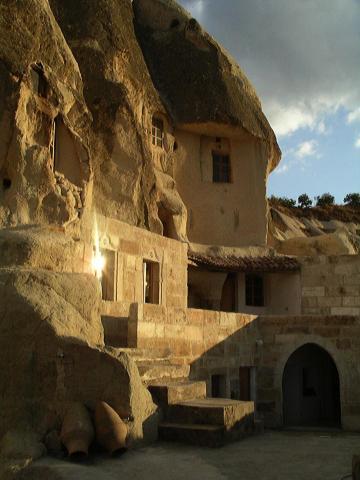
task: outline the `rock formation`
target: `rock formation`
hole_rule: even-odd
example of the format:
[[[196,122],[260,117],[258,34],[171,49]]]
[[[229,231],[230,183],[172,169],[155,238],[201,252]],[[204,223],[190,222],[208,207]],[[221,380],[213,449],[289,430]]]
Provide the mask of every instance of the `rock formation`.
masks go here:
[[[300,208],[289,209],[282,207],[271,206],[270,208],[268,244],[280,253],[301,256],[334,255],[356,254],[360,251],[359,220],[357,212],[342,212],[343,207],[336,207],[339,211],[337,215],[342,214],[342,220],[336,218],[336,212],[323,212],[316,209],[311,209],[302,213]]]
[[[278,164],[281,154],[274,133],[262,111],[260,101],[253,87],[235,61],[209,34],[204,31],[196,20],[174,2],[170,0],[133,0],[136,23],[136,31],[154,82],[171,117],[176,125],[186,129],[195,124],[199,130],[205,124],[209,135],[215,124],[224,125],[229,129],[240,128],[265,142],[269,151],[269,171]]]
[[[1,377],[1,407],[0,436],[12,430],[35,432],[41,438],[54,429],[58,429],[69,403],[80,402],[93,411],[97,401],[102,400],[110,404],[122,418],[129,420],[129,441],[134,442],[143,439],[146,428],[145,437],[152,438],[150,431],[155,410],[149,393],[142,384],[135,364],[126,354],[105,350],[100,315],[101,295],[97,278],[88,274],[58,272],[10,265],[0,269],[0,295],[2,300],[0,306],[0,341],[1,363],[6,366]]]

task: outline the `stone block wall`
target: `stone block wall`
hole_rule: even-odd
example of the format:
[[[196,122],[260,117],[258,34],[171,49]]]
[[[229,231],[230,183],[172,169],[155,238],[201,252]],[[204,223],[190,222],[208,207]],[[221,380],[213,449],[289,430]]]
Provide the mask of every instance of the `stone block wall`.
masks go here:
[[[121,314],[131,303],[143,301],[143,260],[158,263],[160,268],[160,305],[183,308],[187,307],[187,244],[161,236],[140,228],[134,227],[122,222],[97,215],[98,234],[101,250],[108,250],[116,252],[115,296],[114,303],[118,305],[108,307],[104,306],[104,315],[109,308],[115,314],[117,309]],[[91,264],[92,252],[91,248],[87,253],[87,263]],[[125,302],[125,307],[119,304]]]
[[[129,346],[150,350],[160,355],[171,356],[173,362],[178,363],[191,364],[191,378],[208,381],[208,394],[211,390],[211,375],[222,375],[226,384],[226,397],[235,396],[239,389],[239,367],[244,366],[254,366],[257,358],[257,342],[259,338],[256,323],[257,317],[253,315],[192,309],[167,308],[155,305],[132,305],[129,326]]]
[[[267,426],[279,427],[283,425],[282,414],[282,381],[284,369],[287,361],[292,353],[302,346],[310,343],[320,346],[329,353],[335,363],[338,371],[340,384],[341,418],[343,429],[360,431],[360,371],[359,367],[360,349],[360,318],[353,316],[304,316],[284,317],[280,316],[268,317],[259,317],[257,324],[259,334],[263,342],[257,365],[257,408],[264,414]]]
[[[312,315],[360,315],[360,255],[344,255],[342,256],[332,256],[328,257],[322,256],[301,259],[302,266],[301,271],[302,295],[302,313]]]
[[[191,378],[207,381],[209,395],[212,375],[222,375],[225,379],[225,396],[237,398],[239,391],[239,367],[250,367],[254,374],[254,390],[251,398],[256,401],[258,412],[264,416],[266,425],[272,427],[283,427],[282,381],[285,365],[292,354],[299,348],[307,344],[315,344],[329,353],[338,370],[340,383],[341,419],[343,428],[347,430],[360,430],[360,317],[323,315],[315,316],[262,316],[188,309],[167,308],[163,306],[145,305],[132,305],[129,326],[129,335],[131,346],[148,349],[160,355],[172,356],[173,362],[191,364]]]

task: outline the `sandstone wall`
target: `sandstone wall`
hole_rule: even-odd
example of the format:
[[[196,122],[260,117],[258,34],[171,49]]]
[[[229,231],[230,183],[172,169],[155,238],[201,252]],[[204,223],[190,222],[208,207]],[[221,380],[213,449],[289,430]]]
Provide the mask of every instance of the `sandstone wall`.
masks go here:
[[[302,313],[306,314],[337,315],[360,315],[360,255],[344,255],[338,256],[307,258],[302,260],[301,278],[302,288]]]
[[[235,246],[266,245],[267,222],[266,180],[267,176],[267,156],[265,147],[260,142],[245,136],[242,140],[229,138],[230,146],[229,152],[231,164],[231,183],[213,183],[212,148],[215,142],[215,137],[206,137],[201,134],[176,130],[174,134],[179,146],[174,156],[174,177],[176,181],[178,190],[188,210],[187,235],[191,242],[213,245]],[[220,129],[217,136],[222,137],[222,133]]]
[[[343,428],[349,430],[360,430],[360,372],[358,366],[360,351],[360,318],[352,316],[257,316],[251,315],[188,309],[178,309],[149,305],[138,305],[133,307],[130,319],[129,338],[131,346],[154,350],[160,355],[168,355],[176,362],[191,363],[191,378],[206,380],[208,384],[208,393],[210,393],[212,375],[223,375],[225,383],[225,395],[236,397],[239,393],[239,367],[252,367],[254,374],[254,387],[252,394],[257,406],[258,412],[264,416],[266,425],[273,427],[283,426],[282,382],[285,365],[290,356],[300,347],[307,344],[315,344],[328,352],[334,361],[339,374],[340,384],[341,418]]]
[[[343,429],[360,431],[360,375],[359,366],[360,344],[359,340],[360,328],[360,318],[349,316],[308,316],[288,317],[275,316],[259,318],[258,323],[259,334],[263,342],[257,373],[257,409],[264,414],[267,425],[277,427],[282,426],[282,381],[285,365],[291,354],[303,345],[311,343],[320,346],[328,352],[334,361],[338,371],[340,384],[341,420]]]

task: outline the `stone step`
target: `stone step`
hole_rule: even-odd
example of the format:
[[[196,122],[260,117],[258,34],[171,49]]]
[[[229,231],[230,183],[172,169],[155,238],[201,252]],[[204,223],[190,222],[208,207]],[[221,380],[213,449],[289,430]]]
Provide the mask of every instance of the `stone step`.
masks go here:
[[[164,352],[163,350],[155,349],[135,348],[137,347],[131,348],[132,347],[110,348],[115,354],[120,353],[126,353],[132,357],[133,357],[136,362],[137,359],[142,360],[146,360],[153,361],[158,360],[169,359],[170,352]]]
[[[159,438],[166,441],[173,441],[214,448],[223,446],[225,442],[225,427],[218,425],[208,425],[173,423],[163,422],[159,424]]]
[[[183,401],[170,405],[166,411],[166,420],[176,423],[187,424],[197,424],[218,425],[223,426],[228,430],[238,426],[249,421],[253,426],[254,422],[254,402],[241,401],[228,399],[216,398],[198,398]]]
[[[155,399],[153,400],[162,407],[166,408],[170,405],[188,400],[206,398],[206,382],[202,381],[194,381],[184,380],[178,382],[174,381],[168,382],[160,382],[152,383],[147,387]]]
[[[190,372],[190,365],[174,365],[170,363],[164,362],[159,362],[159,363],[140,360],[141,361],[136,361],[141,379],[144,383],[149,384],[150,382],[157,381],[185,379],[187,378]]]

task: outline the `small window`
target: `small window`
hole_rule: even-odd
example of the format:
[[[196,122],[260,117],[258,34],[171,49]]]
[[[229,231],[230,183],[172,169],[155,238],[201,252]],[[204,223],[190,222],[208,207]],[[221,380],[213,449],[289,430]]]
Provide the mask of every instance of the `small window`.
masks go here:
[[[246,401],[250,401],[251,399],[251,367],[240,367],[239,370],[239,388],[240,392],[239,396],[239,400]]]
[[[56,161],[58,156],[57,154],[58,146],[56,141],[58,118],[57,116],[52,122],[51,126],[50,137],[50,142],[49,146],[52,165],[52,168],[54,172],[57,168]]]
[[[263,277],[259,275],[246,275],[246,306],[256,306],[260,307],[264,306],[264,284]]]
[[[163,148],[164,127],[164,124],[162,120],[157,118],[153,118],[152,123],[152,144],[159,147]]]
[[[177,27],[181,24],[180,23],[178,19],[173,19],[170,25],[171,30],[172,29]]]
[[[144,303],[156,304],[160,304],[160,267],[159,263],[144,260],[143,265],[143,291]]]
[[[211,389],[212,397],[215,398],[225,398],[226,396],[226,376],[224,375],[212,375],[211,378]]]
[[[231,183],[231,174],[230,155],[225,155],[218,153],[214,152],[212,153],[213,161],[213,183]]]
[[[38,95],[44,98],[46,98],[48,94],[48,85],[44,72],[43,66],[40,64],[33,64],[30,72],[32,84],[34,89]]]
[[[101,252],[104,258],[104,268],[101,279],[102,291],[102,299],[106,301],[117,301],[117,252],[110,250],[102,250]]]
[[[6,190],[10,189],[12,181],[8,178],[4,178],[2,184],[3,182],[3,189]]]

